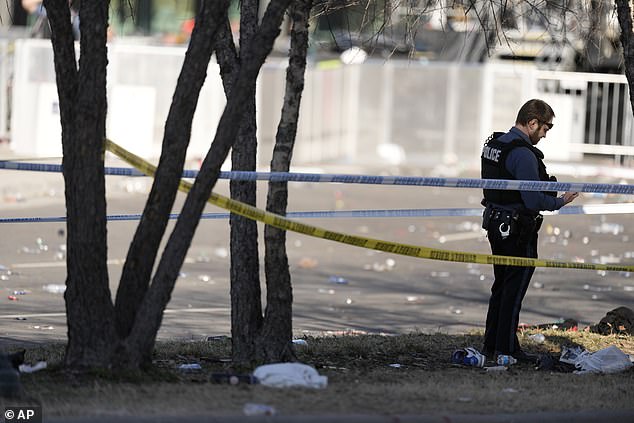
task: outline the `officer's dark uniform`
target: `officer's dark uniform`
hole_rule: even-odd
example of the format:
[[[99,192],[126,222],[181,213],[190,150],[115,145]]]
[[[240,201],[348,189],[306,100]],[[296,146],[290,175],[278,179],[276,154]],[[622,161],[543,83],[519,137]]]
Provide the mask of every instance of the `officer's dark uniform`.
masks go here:
[[[483,228],[486,229],[493,254],[498,255],[537,258],[537,234],[542,222],[541,210],[557,210],[564,205],[563,198],[557,198],[557,192],[493,190],[484,190],[484,201]],[[494,353],[512,355],[519,359],[522,354],[516,334],[521,306],[535,268],[500,265],[494,265],[494,281],[489,302],[484,341],[484,354],[491,357]],[[548,175],[543,160],[543,153],[532,144],[526,134],[514,127],[507,133],[494,133],[485,143],[482,153],[482,179],[539,180],[543,181],[556,180]]]

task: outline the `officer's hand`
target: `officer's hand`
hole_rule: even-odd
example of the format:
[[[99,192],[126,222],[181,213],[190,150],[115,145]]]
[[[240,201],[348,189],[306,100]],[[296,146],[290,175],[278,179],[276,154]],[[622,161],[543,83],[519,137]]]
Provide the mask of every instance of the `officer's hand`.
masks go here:
[[[571,202],[580,195],[579,194],[578,192],[566,192],[560,197],[564,199],[564,204],[567,204]]]

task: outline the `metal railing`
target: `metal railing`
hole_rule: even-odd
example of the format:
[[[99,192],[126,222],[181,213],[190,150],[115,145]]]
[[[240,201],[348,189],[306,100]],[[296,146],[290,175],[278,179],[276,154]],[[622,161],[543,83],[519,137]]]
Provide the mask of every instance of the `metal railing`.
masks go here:
[[[11,41],[4,39],[0,39],[0,141],[4,141],[9,139],[9,119],[11,95],[11,74],[12,66]]]

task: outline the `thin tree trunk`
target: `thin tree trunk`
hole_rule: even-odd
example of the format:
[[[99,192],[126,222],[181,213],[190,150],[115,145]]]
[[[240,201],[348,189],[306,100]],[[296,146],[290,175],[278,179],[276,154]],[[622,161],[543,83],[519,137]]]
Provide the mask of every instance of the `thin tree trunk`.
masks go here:
[[[621,32],[620,39],[623,51],[625,73],[628,83],[630,98],[630,103],[633,111],[634,109],[634,32],[633,21],[634,5],[631,0],[616,0],[616,6]]]
[[[257,342],[257,359],[266,362],[291,361],[295,359],[292,347],[292,288],[286,248],[286,232],[266,224],[265,229],[265,269],[267,288],[267,303],[263,328]],[[308,45],[308,20],[313,0],[297,0],[293,5],[291,11],[292,25],[290,58],[286,76],[286,91],[271,164],[271,172],[289,172],[297,128],[301,98],[303,93]],[[287,182],[268,182],[267,210],[282,215],[286,214],[288,198]]]
[[[177,276],[193,237],[201,215],[212,189],[218,178],[221,166],[237,136],[245,104],[251,93],[251,88],[266,57],[270,53],[286,9],[291,0],[274,0],[269,3],[261,26],[251,42],[243,48],[252,54],[252,59],[243,63],[222,116],[213,142],[208,153],[203,162],[198,176],[186,199],[179,218],[172,233],[169,238],[151,285],[142,302],[129,337],[125,341],[125,350],[129,353],[125,358],[127,367],[135,368],[147,363],[150,359],[156,336],[162,320],[163,312],[170,298]]]
[[[108,20],[109,1],[84,0],[80,6],[81,26],[81,57],[79,71],[76,64],[68,0],[44,0],[52,29],[52,39],[61,117],[63,153],[63,171],[67,212],[67,273],[65,298],[68,329],[68,340],[65,357],[65,366],[75,369],[94,367],[108,367],[117,336],[114,325],[114,311],[108,282],[106,212],[103,140],[105,136],[106,100],[106,76],[107,58],[106,35]]]
[[[141,219],[128,252],[116,298],[116,313],[118,334],[123,338],[128,335],[134,322],[136,312],[147,290],[161,240],[165,231],[177,192],[191,135],[191,128],[201,88],[205,80],[217,30],[225,22],[229,0],[216,1],[204,0],[196,18],[196,22],[177,84],[166,123],[160,160],[151,190]]]
[[[230,220],[230,244],[231,258],[230,275],[231,287],[230,291],[231,303],[232,358],[235,363],[247,363],[254,358],[256,337],[262,325],[262,312],[259,270],[258,236],[257,223],[253,220],[231,213]],[[239,134],[231,152],[232,162],[232,170],[241,171],[256,171],[257,138],[255,97],[256,91],[256,80],[252,80],[241,121]],[[258,0],[242,0],[241,4],[240,23],[240,45],[245,46],[251,42],[258,27]],[[250,205],[256,206],[256,181],[239,181],[231,180],[230,185],[231,198]],[[252,59],[249,51],[240,49],[240,62],[244,63]]]

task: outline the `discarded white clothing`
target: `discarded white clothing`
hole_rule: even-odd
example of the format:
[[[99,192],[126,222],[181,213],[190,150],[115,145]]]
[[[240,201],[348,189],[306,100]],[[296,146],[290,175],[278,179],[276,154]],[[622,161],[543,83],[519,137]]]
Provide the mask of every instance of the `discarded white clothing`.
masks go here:
[[[295,387],[324,388],[327,386],[327,377],[319,375],[317,371],[312,367],[301,363],[278,363],[260,366],[256,368],[253,374],[259,381],[260,384],[272,387]]]

